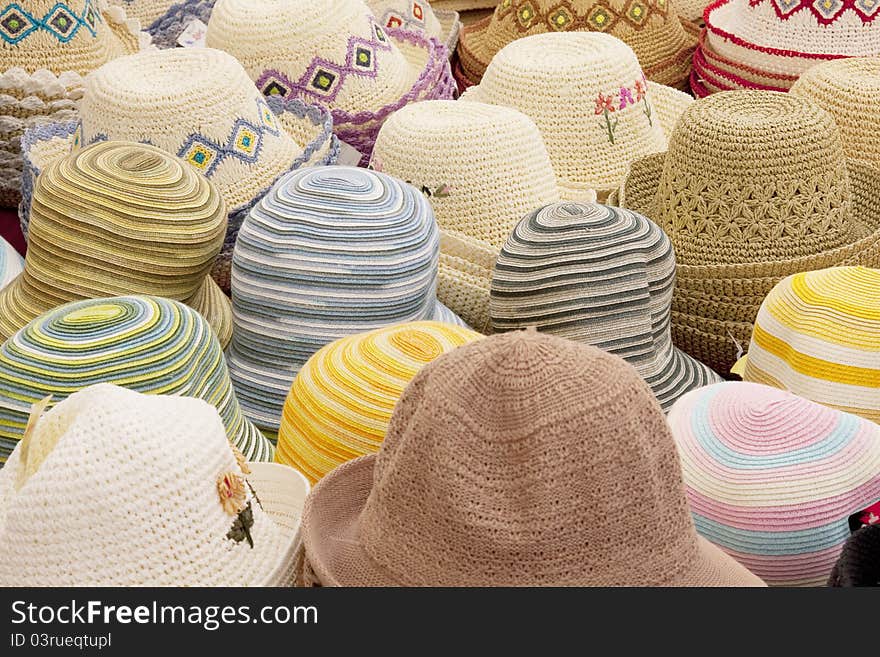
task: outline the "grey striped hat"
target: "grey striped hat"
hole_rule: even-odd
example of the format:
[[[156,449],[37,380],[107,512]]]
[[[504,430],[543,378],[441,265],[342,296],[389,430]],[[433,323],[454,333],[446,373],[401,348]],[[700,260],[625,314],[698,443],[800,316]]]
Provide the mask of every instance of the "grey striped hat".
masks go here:
[[[245,414],[261,428],[277,432],[285,400],[295,375],[313,353],[335,339],[400,322],[434,320],[462,324],[461,320],[435,299],[439,256],[439,233],[430,203],[420,191],[398,179],[379,172],[354,167],[330,166],[304,169],[285,175],[247,216],[238,235],[232,262],[233,337],[227,355],[233,383]]]
[[[665,411],[686,391],[720,381],[719,375],[675,347],[671,340],[670,313],[675,276],[675,257],[671,241],[657,225],[638,213],[601,204],[553,203],[530,213],[516,225],[496,261],[491,288],[490,309],[493,330],[499,332],[535,325],[539,330],[602,348],[625,359],[636,368],[654,392]]]

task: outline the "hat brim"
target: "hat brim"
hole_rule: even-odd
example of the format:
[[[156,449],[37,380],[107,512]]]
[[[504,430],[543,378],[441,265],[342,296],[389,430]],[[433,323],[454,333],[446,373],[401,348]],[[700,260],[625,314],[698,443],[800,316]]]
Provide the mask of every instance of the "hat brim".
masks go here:
[[[673,347],[670,360],[660,373],[646,378],[646,382],[652,389],[664,412],[668,412],[674,403],[682,396],[693,390],[722,381],[722,377],[712,369],[677,348]]]
[[[105,24],[109,27],[111,45],[110,50],[111,55],[108,60],[127,55],[133,54],[139,51],[149,43],[149,36],[141,30],[140,22],[135,19],[129,19],[126,15],[124,7],[120,6],[110,6],[101,11]]]
[[[460,34],[461,27],[460,16],[458,11],[438,9],[433,11],[441,27],[441,38],[448,51],[448,58],[451,58],[456,49]]]

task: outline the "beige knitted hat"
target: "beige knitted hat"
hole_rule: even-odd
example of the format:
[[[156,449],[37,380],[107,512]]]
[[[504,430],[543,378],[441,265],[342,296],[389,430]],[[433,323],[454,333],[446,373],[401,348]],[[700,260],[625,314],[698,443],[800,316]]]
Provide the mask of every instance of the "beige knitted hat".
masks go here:
[[[147,28],[157,19],[165,15],[172,6],[176,4],[182,4],[186,0],[110,0],[110,4],[123,7],[129,17],[137,19],[143,28]]]
[[[447,47],[449,57],[454,53],[458,40],[461,25],[458,12],[451,10],[436,10],[429,4],[423,0],[366,0],[367,4],[380,24],[386,28],[400,28],[415,31],[437,39]]]
[[[570,190],[596,189],[601,198],[623,181],[630,162],[651,153],[665,151],[667,138],[679,117],[693,98],[683,92],[646,80],[631,48],[615,37],[597,32],[563,32],[538,34],[513,41],[494,56],[480,84],[464,92],[462,99],[509,106],[521,111],[533,119],[541,131],[560,186]]]
[[[294,538],[298,529],[301,504],[309,489],[308,481],[294,469],[276,464],[248,464],[228,441],[218,411],[205,401],[188,397],[143,394],[108,384],[99,384],[73,394],[40,417],[41,405],[36,403],[25,435],[0,473],[0,548],[5,556],[0,564],[0,586],[284,586],[292,584]]]
[[[532,331],[519,331],[472,342],[434,360],[417,374],[398,402],[379,453],[345,463],[321,480],[304,503],[297,583],[322,585],[501,586],[761,586],[762,582],[696,533],[687,504],[678,455],[662,410],[637,372],[618,357],[564,339]]]

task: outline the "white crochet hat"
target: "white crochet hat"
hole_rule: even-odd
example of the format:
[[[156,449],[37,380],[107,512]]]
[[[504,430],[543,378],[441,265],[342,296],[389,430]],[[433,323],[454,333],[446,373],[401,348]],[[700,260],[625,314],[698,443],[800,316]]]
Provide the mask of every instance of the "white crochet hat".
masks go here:
[[[278,586],[292,583],[292,558],[300,511],[310,485],[298,471],[278,464],[248,464],[230,447],[217,410],[202,400],[187,397],[146,395],[103,383],[73,394],[37,420],[40,410],[36,404],[26,433],[0,474],[0,586]]]
[[[147,28],[157,19],[164,15],[173,5],[183,3],[185,0],[110,0],[110,4],[120,6],[125,8],[127,15],[135,19],[139,20],[142,27]]]
[[[367,4],[381,25],[387,28],[401,28],[422,33],[430,37],[434,37],[447,46],[450,57],[455,50],[461,26],[458,12],[447,10],[434,10],[425,0],[366,0]]]

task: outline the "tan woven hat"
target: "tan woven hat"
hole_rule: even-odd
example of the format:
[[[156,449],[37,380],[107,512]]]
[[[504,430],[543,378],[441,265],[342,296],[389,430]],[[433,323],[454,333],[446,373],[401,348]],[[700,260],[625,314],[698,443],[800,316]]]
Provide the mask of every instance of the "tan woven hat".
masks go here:
[[[449,57],[453,54],[457,45],[461,26],[458,12],[453,10],[434,10],[432,6],[423,0],[366,0],[367,4],[381,25],[387,28],[400,28],[415,31],[437,39],[447,47]]]
[[[592,347],[533,331],[519,331],[472,342],[434,360],[418,373],[398,401],[380,452],[344,464],[319,481],[306,501],[302,520],[297,583],[324,585],[561,586],[760,586],[763,582],[697,534],[686,501],[678,455],[662,410],[637,372],[619,358]]]
[[[880,170],[863,161],[846,158],[839,130],[830,114],[805,98],[777,92],[737,91],[714,94],[691,105],[683,114],[671,138],[668,153],[652,155],[635,162],[620,195],[620,204],[654,219],[667,233],[674,244],[678,265],[672,317],[674,342],[683,350],[720,372],[728,371],[749,339],[760,304],[775,284],[787,275],[837,265],[880,266]]]
[[[208,319],[223,346],[231,339],[232,315],[230,302],[208,275],[223,243],[227,221],[226,207],[215,185],[181,161],[153,146],[122,142],[101,142],[67,155],[46,169],[37,181],[33,200],[28,249],[23,273],[0,292],[0,338],[6,339],[42,313],[72,300],[131,294],[150,294],[186,302]]]
[[[484,9],[492,9],[497,6],[500,0],[432,0],[431,5],[436,9],[457,11],[459,12],[472,11]]]
[[[171,7],[176,4],[183,4],[186,0],[110,0],[110,4],[120,6],[124,8],[128,16],[138,20],[143,28],[148,28],[156,20],[166,14]]]

